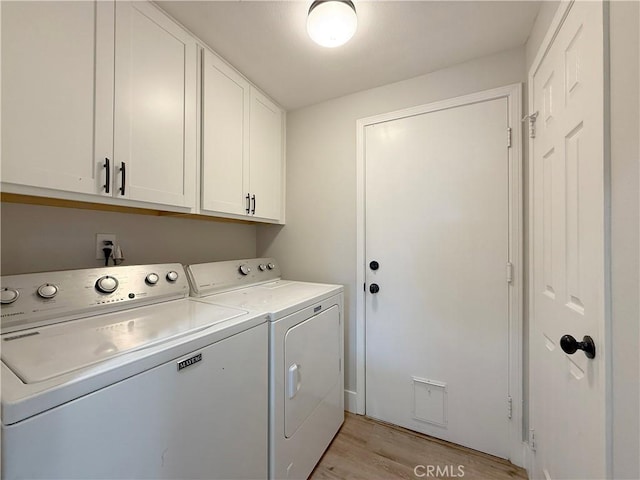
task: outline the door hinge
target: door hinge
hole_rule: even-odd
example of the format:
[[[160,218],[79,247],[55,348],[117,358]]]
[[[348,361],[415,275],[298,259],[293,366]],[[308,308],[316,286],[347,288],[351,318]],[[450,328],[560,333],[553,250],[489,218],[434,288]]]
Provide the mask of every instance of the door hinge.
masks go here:
[[[534,429],[530,429],[529,442],[531,450],[535,452],[536,450],[536,444],[535,431]]]
[[[507,283],[511,284],[513,281],[513,276],[514,270],[513,265],[511,262],[507,262],[506,267],[506,275]]]
[[[513,128],[509,127],[507,129],[507,147],[510,148],[512,147],[512,129]]]
[[[510,396],[508,396],[508,408],[508,419],[512,419],[513,411],[513,406],[512,397]]]
[[[522,118],[523,122],[527,120],[529,121],[529,137],[531,138],[535,138],[536,134],[536,120],[539,113],[538,111],[537,111],[532,114],[527,115]]]

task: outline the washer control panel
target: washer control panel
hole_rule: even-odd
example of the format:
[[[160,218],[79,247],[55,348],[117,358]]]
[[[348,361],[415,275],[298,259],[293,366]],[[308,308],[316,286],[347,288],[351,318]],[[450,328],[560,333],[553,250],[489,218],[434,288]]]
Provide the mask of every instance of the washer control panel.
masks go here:
[[[151,304],[175,298],[185,298],[189,292],[188,281],[181,264],[155,264],[154,265],[124,266],[15,275],[1,277],[0,290],[1,319],[2,333],[73,318],[84,315],[125,308],[129,308],[138,304]]]
[[[281,278],[280,268],[274,258],[255,258],[230,261],[226,261],[189,265],[186,269],[193,296],[203,296],[241,288],[257,284],[275,281]]]

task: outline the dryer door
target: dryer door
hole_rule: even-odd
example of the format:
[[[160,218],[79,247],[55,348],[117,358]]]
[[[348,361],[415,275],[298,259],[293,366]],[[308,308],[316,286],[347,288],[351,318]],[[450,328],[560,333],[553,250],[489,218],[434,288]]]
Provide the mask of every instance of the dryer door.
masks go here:
[[[285,336],[285,385],[285,437],[290,438],[305,420],[324,399],[340,379],[340,332],[339,307],[334,305],[330,308],[289,329]]]

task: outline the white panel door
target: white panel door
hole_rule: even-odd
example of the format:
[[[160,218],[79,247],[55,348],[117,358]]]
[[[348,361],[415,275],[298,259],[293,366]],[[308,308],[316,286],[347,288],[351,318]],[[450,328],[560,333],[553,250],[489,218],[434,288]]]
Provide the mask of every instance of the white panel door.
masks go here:
[[[104,160],[112,157],[113,111],[113,41],[114,3],[105,1],[80,1],[76,2],[2,2],[2,182],[90,194],[112,194],[105,188],[107,176],[106,168],[113,169],[112,163]]]
[[[509,457],[509,286],[505,275],[509,255],[509,156],[507,140],[508,98],[497,98],[367,126],[365,130],[366,222],[366,412],[369,416],[505,458]],[[379,293],[369,293],[373,283],[379,286]],[[379,269],[370,268],[370,261],[378,261]]]
[[[605,294],[604,130],[603,9],[602,2],[574,2],[541,62],[533,74],[530,90],[534,112],[538,111],[535,138],[531,140],[532,188],[532,271],[530,352],[531,356],[531,422],[535,437],[534,478],[606,478],[605,350],[604,341],[606,311]],[[581,341],[586,334],[595,340],[596,358],[589,359],[579,350],[571,355],[564,353],[559,341],[566,333]]]
[[[116,33],[115,126],[114,153],[118,171],[117,196],[130,199],[170,205],[190,207],[195,205],[196,120],[197,48],[195,40],[185,31],[149,3],[118,1],[116,5]]]
[[[201,176],[201,206],[204,210],[244,215],[250,213],[248,176],[249,172],[249,119],[250,85],[242,76],[220,59],[205,49],[203,55],[203,120],[202,143],[203,152]]]
[[[282,142],[282,112],[276,105],[258,91],[252,88],[251,93],[250,148],[250,175],[251,213],[257,217],[278,220],[282,215],[282,171],[283,167]]]

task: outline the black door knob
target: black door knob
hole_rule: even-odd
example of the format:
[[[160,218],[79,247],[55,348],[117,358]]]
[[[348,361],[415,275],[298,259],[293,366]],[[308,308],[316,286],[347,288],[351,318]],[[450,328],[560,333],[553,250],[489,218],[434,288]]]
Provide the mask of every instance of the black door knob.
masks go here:
[[[584,336],[582,342],[578,342],[573,336],[569,335],[564,335],[560,340],[560,345],[563,351],[568,354],[573,354],[578,350],[582,350],[588,358],[592,359],[595,358],[596,353],[596,349],[595,344],[593,340],[590,336]]]
[[[372,271],[373,269],[374,271],[379,269],[379,264],[378,262],[374,260],[375,261],[371,261],[369,265]]]
[[[379,292],[380,290],[379,286],[377,284],[373,283],[372,283],[369,288],[369,290],[371,294],[375,294]]]

